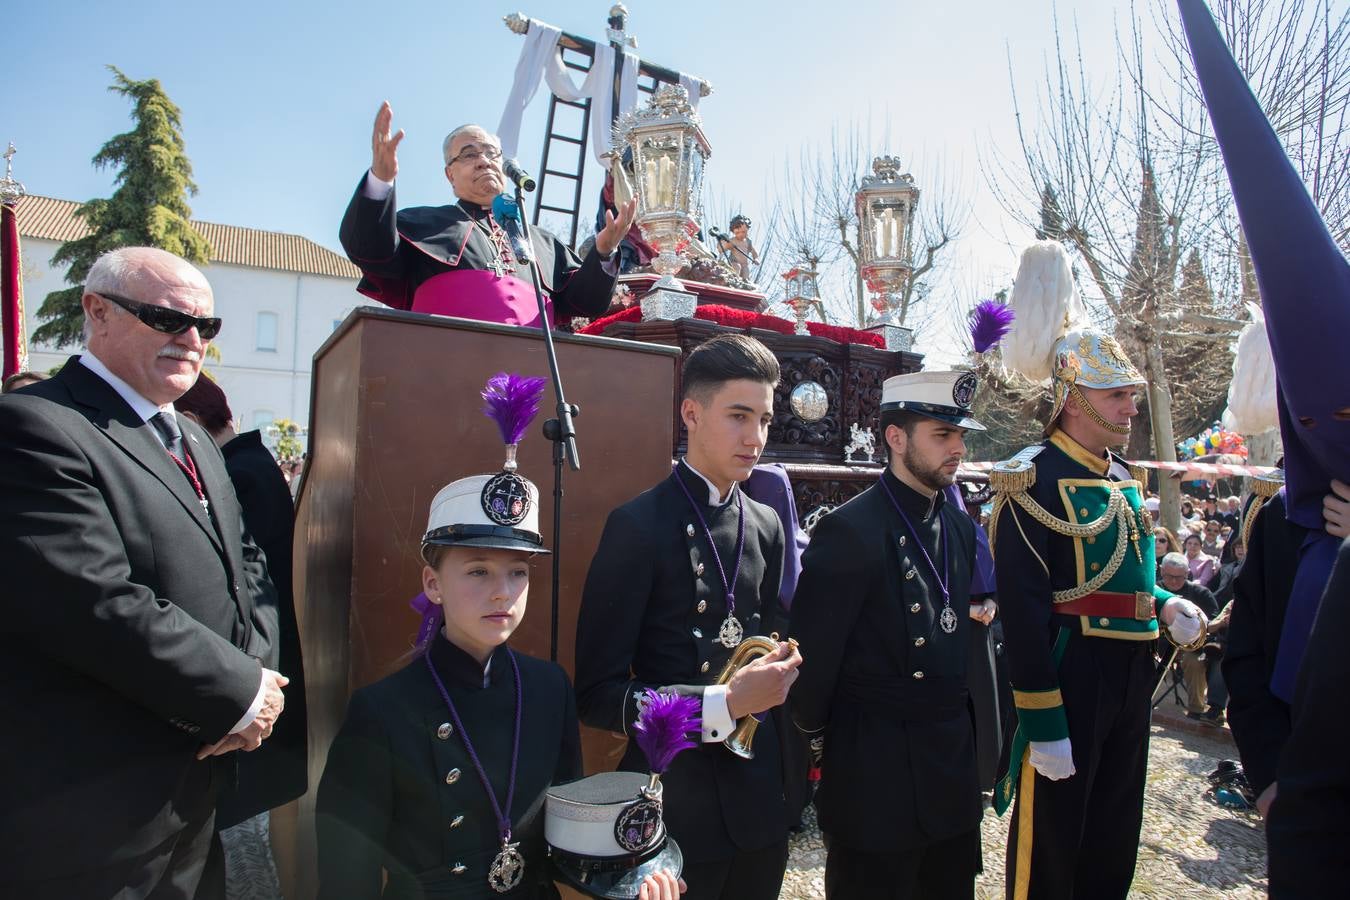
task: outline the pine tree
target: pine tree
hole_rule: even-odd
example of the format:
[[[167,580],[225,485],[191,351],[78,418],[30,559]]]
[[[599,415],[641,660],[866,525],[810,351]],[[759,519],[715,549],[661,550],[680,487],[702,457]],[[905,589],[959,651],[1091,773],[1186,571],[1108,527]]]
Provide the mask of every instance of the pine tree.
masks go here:
[[[109,90],[132,99],[134,128],[109,140],[92,160],[95,168],[119,167],[115,182],[118,186],[111,198],[88,200],[75,213],[88,224],[90,234],[63,244],[53,257],[53,264],[69,263],[66,280],[72,287],[47,294],[37,314],[45,322],[33,333],[34,342],[51,341],[58,347],[79,341],[83,323],[82,286],[92,264],[106,251],[127,246],[155,246],[201,265],[208,261],[211,246],[192,225],[186,197],[197,193],[181,132],[181,112],[165,93],[158,79],[132,81],[113,65],[108,67],[115,79]]]

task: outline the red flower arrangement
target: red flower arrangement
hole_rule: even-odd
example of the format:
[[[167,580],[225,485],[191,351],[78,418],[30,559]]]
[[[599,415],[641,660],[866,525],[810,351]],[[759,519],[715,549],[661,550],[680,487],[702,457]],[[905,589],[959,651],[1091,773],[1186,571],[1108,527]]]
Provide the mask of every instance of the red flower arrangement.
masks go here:
[[[794,334],[795,324],[787,319],[720,305],[700,305],[695,312],[695,317],[727,326],[740,329],[759,328],[789,335]],[[825,338],[840,343],[853,343],[884,349],[884,341],[881,335],[850,328],[808,321],[807,328],[811,335]],[[620,312],[595,320],[577,333],[600,336],[609,325],[621,322],[636,322],[641,320],[641,308],[635,305]]]

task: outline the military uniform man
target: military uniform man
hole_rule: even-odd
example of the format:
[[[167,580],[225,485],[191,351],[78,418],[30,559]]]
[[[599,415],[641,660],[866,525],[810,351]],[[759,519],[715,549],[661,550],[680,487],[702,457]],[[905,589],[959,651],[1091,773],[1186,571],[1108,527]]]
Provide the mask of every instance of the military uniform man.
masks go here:
[[[1040,337],[1033,322],[1065,323],[1047,356],[1055,397],[1046,440],[997,465],[990,476],[996,495],[991,527],[1009,670],[1019,719],[1007,776],[996,793],[996,807],[1002,812],[1016,790],[1017,802],[1008,844],[1007,893],[1010,898],[1125,898],[1132,880],[1141,825],[1154,667],[1151,649],[1162,619],[1178,643],[1193,644],[1204,638],[1204,616],[1193,604],[1156,586],[1151,519],[1143,505],[1144,473],[1130,468],[1108,448],[1124,445],[1136,410],[1135,392],[1145,380],[1112,337],[1077,325],[1078,301],[1063,248],[1043,241],[1025,252],[1012,297],[1018,321],[1005,344],[1005,359],[1026,360]],[[1067,308],[1037,309],[1046,301],[1042,285],[1061,285]]]
[[[969,415],[977,383],[972,372],[922,372],[888,378],[883,387],[881,423],[890,463],[875,485],[819,521],[806,552],[792,612],[793,636],[799,641],[804,661],[790,701],[794,719],[816,748],[823,774],[815,802],[828,849],[825,878],[826,898],[971,898],[980,861],[981,796],[966,675],[970,649],[970,587],[976,552],[975,526],[963,508],[945,495],[965,452],[964,433],[985,428]]]

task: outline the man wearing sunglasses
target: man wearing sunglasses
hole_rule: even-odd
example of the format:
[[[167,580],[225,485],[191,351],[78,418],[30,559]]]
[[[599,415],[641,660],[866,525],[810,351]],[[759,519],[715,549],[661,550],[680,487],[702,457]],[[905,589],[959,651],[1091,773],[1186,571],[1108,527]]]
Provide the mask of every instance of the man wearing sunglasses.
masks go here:
[[[213,824],[217,793],[234,778],[233,750],[256,750],[283,710],[286,678],[276,672],[277,602],[263,556],[241,525],[240,509],[220,453],[209,435],[171,406],[198,378],[206,346],[220,329],[210,288],[202,274],[177,256],[152,248],[127,248],[106,253],[91,267],[82,298],[87,349],[51,378],[0,398],[0,567],[5,576],[0,632],[0,717],[12,726],[0,749],[0,894],[30,898],[104,897],[207,898],[224,896],[223,860]]]
[[[617,271],[612,256],[633,222],[637,201],[630,201],[614,213],[607,212],[605,224],[583,259],[544,229],[532,228],[529,248],[512,232],[502,212],[493,210],[495,198],[507,191],[499,140],[477,125],[463,125],[449,134],[443,143],[444,173],[458,201],[451,205],[397,209],[394,184],[398,170],[397,149],[405,132],[391,133],[392,109],[386,101],[377,113],[372,139],[372,165],[359,184],[341,224],[340,239],[349,258],[363,271],[358,291],[393,308],[536,327],[541,325],[529,265],[521,249],[533,250],[551,324],[558,319],[601,316],[609,306]]]

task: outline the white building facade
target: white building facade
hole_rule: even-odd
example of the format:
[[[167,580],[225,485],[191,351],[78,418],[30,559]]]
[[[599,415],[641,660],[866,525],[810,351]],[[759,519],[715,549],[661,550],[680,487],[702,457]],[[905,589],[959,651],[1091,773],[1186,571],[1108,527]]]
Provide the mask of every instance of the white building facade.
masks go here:
[[[262,428],[267,442],[267,428],[277,419],[287,419],[308,428],[313,354],[354,307],[370,302],[355,291],[360,271],[343,257],[301,236],[193,221],[212,246],[210,265],[200,267],[214,291],[215,314],[223,319],[222,330],[213,343],[221,358],[205,365],[229,400],[239,431]],[[78,203],[31,195],[19,203],[18,212],[23,269],[23,287],[30,370],[45,372],[62,365],[82,348],[72,345],[61,349],[33,344],[30,336],[41,323],[36,313],[47,293],[66,288],[66,265],[53,265],[52,257],[63,242],[87,233],[83,221],[74,215]]]

